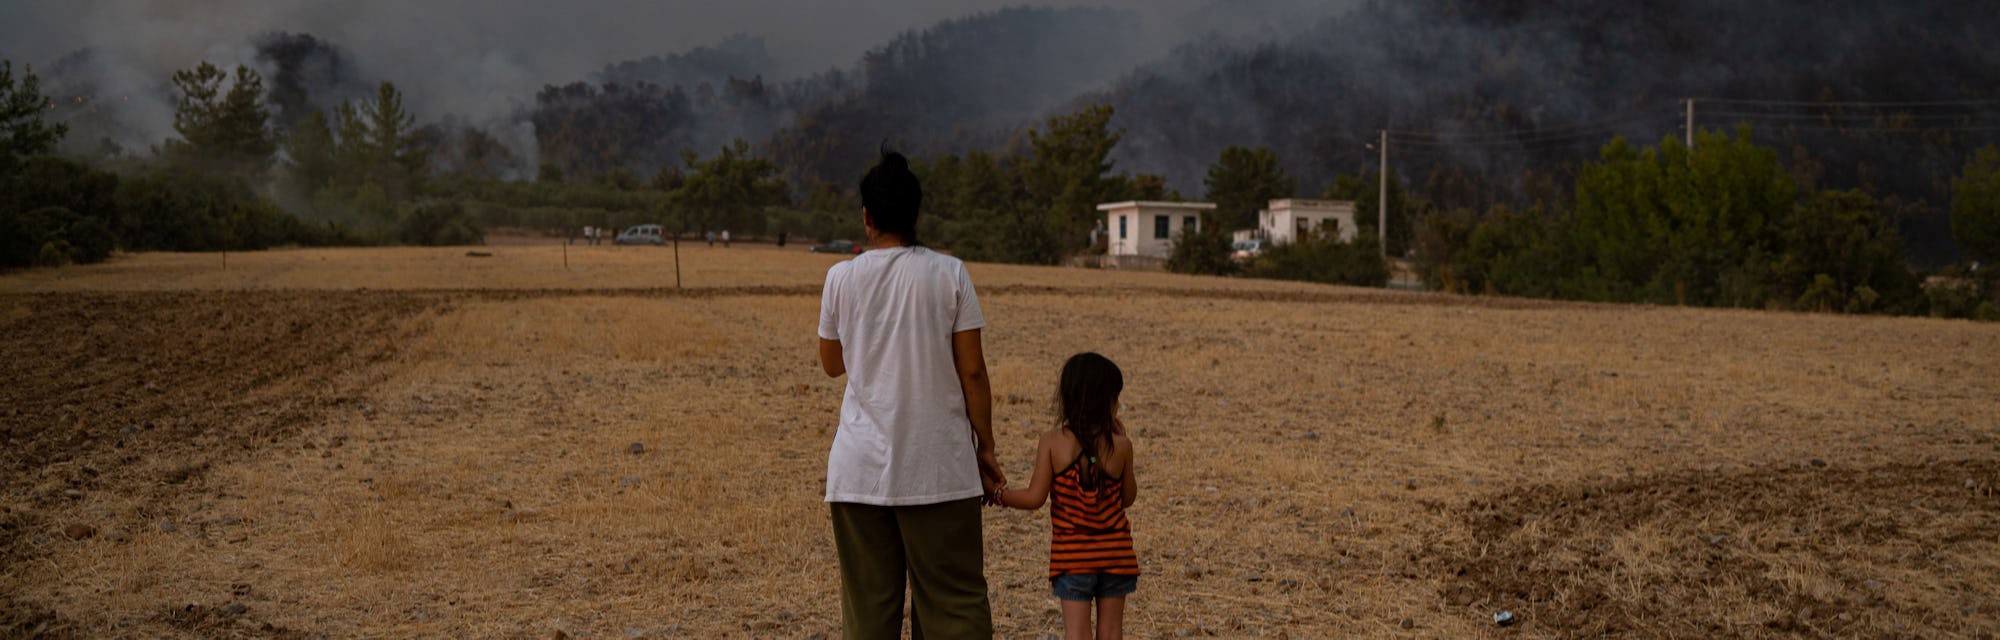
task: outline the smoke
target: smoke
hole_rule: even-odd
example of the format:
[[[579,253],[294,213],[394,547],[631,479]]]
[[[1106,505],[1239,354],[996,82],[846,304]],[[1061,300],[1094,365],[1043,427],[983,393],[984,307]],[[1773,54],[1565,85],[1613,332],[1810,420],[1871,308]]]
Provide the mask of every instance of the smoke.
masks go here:
[[[153,144],[170,134],[172,97],[165,84],[172,72],[206,61],[228,68],[244,64],[270,75],[272,63],[258,58],[257,38],[275,32],[306,34],[339,47],[359,86],[389,80],[404,91],[407,104],[422,121],[450,117],[497,126],[512,123],[541,86],[589,78],[610,64],[711,46],[739,33],[763,38],[773,61],[773,82],[854,64],[864,52],[896,34],[947,19],[1003,7],[1009,0],[866,0],[832,3],[815,0],[754,0],[738,2],[603,0],[555,3],[536,0],[429,0],[420,3],[380,0],[334,3],[305,0],[17,0],[0,4],[0,57],[46,69],[60,58],[88,50],[89,66],[74,65],[62,79],[69,89],[124,97],[118,108],[126,147]],[[1204,5],[1205,0],[1054,0],[1054,6],[1101,5],[1141,10],[1162,54],[1190,30],[1276,31],[1288,16],[1270,8],[1315,6],[1307,0],[1262,0]]]

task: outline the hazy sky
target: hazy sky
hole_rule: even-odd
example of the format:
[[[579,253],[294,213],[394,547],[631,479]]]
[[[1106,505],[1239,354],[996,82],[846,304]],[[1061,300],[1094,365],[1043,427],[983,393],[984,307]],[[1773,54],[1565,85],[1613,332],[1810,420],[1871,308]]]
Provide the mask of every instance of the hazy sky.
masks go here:
[[[663,0],[421,0],[336,2],[299,0],[8,0],[0,5],[0,56],[38,65],[85,46],[143,52],[169,66],[188,66],[193,59],[224,57],[248,36],[274,30],[310,33],[342,45],[366,69],[388,73],[403,65],[510,65],[543,81],[576,79],[608,62],[686,50],[740,32],[766,36],[769,48],[794,74],[849,64],[862,52],[902,30],[920,28],[944,19],[1022,3],[1003,0]],[[1198,4],[1200,0],[1053,0],[1035,5],[1105,5],[1172,14]]]

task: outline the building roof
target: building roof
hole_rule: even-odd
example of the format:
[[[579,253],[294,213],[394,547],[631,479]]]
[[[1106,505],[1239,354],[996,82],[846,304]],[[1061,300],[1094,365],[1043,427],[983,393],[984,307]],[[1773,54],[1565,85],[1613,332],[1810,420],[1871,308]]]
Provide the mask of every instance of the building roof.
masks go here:
[[[1105,203],[1097,205],[1096,209],[1100,211],[1110,211],[1122,209],[1133,209],[1137,208],[1160,209],[1211,210],[1216,208],[1217,204],[1204,202],[1177,202],[1155,201],[1124,201],[1126,202]]]
[[[1326,209],[1351,208],[1355,206],[1355,201],[1337,200],[1297,199],[1278,199],[1269,201],[1268,209]]]

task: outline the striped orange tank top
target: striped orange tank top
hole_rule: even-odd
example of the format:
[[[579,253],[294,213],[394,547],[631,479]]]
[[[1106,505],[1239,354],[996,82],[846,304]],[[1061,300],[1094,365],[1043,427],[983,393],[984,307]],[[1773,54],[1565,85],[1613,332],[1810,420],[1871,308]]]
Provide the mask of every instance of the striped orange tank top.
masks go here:
[[[1094,490],[1084,487],[1081,482],[1084,466],[1081,455],[1066,468],[1055,476],[1051,492],[1050,512],[1052,527],[1050,565],[1050,578],[1062,575],[1098,573],[1135,576],[1140,574],[1128,519],[1120,500],[1123,478],[1106,480]]]

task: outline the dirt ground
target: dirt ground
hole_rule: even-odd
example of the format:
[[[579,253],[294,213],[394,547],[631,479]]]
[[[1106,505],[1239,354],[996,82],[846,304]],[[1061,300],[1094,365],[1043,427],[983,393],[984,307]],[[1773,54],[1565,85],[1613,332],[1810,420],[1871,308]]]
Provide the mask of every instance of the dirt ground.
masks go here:
[[[0,607],[0,637],[826,638],[838,636],[838,589],[821,483],[843,382],[820,374],[812,347],[820,278],[837,257],[764,247],[681,247],[679,289],[669,249],[504,245],[476,258],[459,249],[334,249],[219,255],[143,254],[100,265],[0,275]],[[1003,463],[1023,475],[1063,358],[1098,350],[1124,367],[1142,496],[1131,512],[1145,575],[1129,604],[1127,633],[1136,638],[1223,637],[1741,637],[1994,638],[2000,624],[2000,326],[1957,321],[1573,304],[1095,270],[972,265],[990,325],[985,334]],[[1042,638],[1061,629],[1045,578],[1047,515],[988,511],[988,571],[999,638]]]

